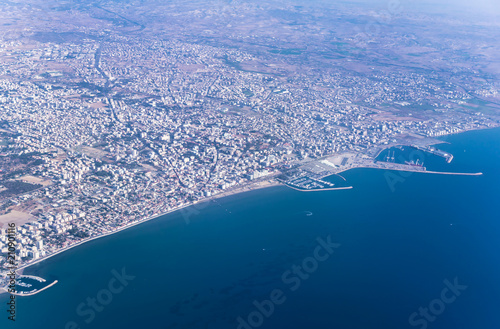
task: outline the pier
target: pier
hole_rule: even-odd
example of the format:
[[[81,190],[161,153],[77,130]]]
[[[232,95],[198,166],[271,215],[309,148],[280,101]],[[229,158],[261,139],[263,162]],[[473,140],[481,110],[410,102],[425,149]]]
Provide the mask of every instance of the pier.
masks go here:
[[[334,190],[349,189],[353,187],[336,187],[333,183],[319,179],[314,178],[307,176],[303,176],[301,177],[295,178],[288,181],[280,181],[287,186],[294,189],[301,191],[319,191]]]
[[[432,146],[423,147],[421,146],[415,145],[411,145],[413,148],[426,152],[445,158],[448,164],[449,162],[450,164],[453,159],[453,155],[451,154],[438,149]]]

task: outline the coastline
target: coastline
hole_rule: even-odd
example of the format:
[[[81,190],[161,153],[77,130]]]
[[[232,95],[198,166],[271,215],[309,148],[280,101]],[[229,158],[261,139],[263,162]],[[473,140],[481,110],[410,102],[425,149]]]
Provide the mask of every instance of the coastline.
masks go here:
[[[275,175],[271,175],[260,181],[254,182],[241,186],[236,186],[233,188],[216,194],[199,201],[182,205],[161,213],[150,216],[123,226],[115,230],[82,240],[74,244],[61,249],[51,254],[24,265],[14,271],[20,276],[25,269],[49,259],[54,256],[91,241],[109,236],[135,226],[166,215],[183,209],[192,206],[225,197],[270,187],[285,186],[294,189],[294,188],[279,182],[275,179]],[[455,175],[478,176],[483,173],[461,173],[447,172],[425,171],[415,170],[393,169],[365,166],[357,166],[344,169],[335,173],[324,176],[323,178],[333,175],[338,175],[344,172],[355,169],[372,169],[423,173],[432,174]],[[472,129],[448,134],[438,137],[443,137],[451,135],[455,135],[467,132],[499,128],[498,126],[479,129]],[[46,289],[58,282],[56,281],[39,291],[33,293],[29,295],[33,295]],[[0,287],[0,297],[3,293],[8,294],[8,292],[4,287]],[[348,187],[334,188],[331,190],[338,190],[351,189],[352,185]],[[430,145],[434,145],[448,142],[443,141]],[[299,191],[304,192],[304,190],[295,189]],[[27,294],[18,296],[28,296]]]
[[[128,224],[113,231],[85,239],[79,242],[61,249],[47,256],[40,258],[33,262],[31,262],[20,267],[14,271],[20,276],[24,270],[34,265],[49,259],[54,256],[94,240],[106,237],[138,225],[152,220],[197,204],[229,196],[261,189],[271,187],[281,186],[282,184],[270,177],[265,181],[261,181],[238,187],[233,190],[225,191],[197,202],[195,202],[179,206],[162,213],[150,216],[138,221]],[[4,291],[0,290],[0,295],[8,292],[2,287]],[[35,294],[43,290],[41,290],[34,293]],[[20,295],[24,297],[28,295]]]
[[[311,191],[298,189],[277,181],[270,177],[268,180],[258,182],[235,188],[234,190],[225,191],[200,201],[176,207],[165,212],[151,216],[139,221],[131,223],[113,231],[83,240],[77,243],[59,250],[54,253],[39,259],[16,269],[16,273],[21,275],[24,270],[34,265],[49,259],[54,256],[94,240],[106,237],[138,225],[152,220],[197,204],[207,202],[221,198],[270,187],[283,186],[302,192],[311,192]],[[344,169],[332,175],[337,175],[344,172],[355,169],[369,169],[386,170],[411,172],[433,174],[458,175],[475,176],[482,175],[482,173],[462,173],[446,172],[424,171],[415,170],[393,169],[363,166]],[[30,296],[38,293],[56,284],[58,280],[38,291],[28,294],[22,294],[12,293],[12,295],[23,296]],[[312,191],[340,190],[352,189],[352,186],[326,189],[314,190]],[[9,293],[4,287],[0,287],[0,295]],[[330,174],[324,177],[332,176]]]

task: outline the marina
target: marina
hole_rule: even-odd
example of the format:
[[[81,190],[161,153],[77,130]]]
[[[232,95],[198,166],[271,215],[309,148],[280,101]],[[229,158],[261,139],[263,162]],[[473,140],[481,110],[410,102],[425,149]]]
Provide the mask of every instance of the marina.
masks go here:
[[[30,296],[38,293],[44,290],[49,288],[57,283],[59,281],[55,280],[51,283],[47,283],[47,280],[36,276],[28,275],[20,275],[16,280],[16,292],[11,292],[10,294],[18,296]],[[5,286],[3,289],[7,291],[8,290]]]
[[[499,249],[497,211],[492,193],[498,192],[498,131],[484,131],[453,136],[449,152],[457,155],[450,167],[455,171],[482,171],[488,179],[463,178],[446,175],[413,175],[400,184],[395,192],[390,190],[382,172],[362,169],[350,170],[342,174],[354,188],[346,192],[299,193],[291,188],[276,186],[233,195],[218,200],[221,205],[211,203],[192,216],[189,225],[185,222],[182,212],[175,212],[54,256],[52,260],[25,269],[25,273],[51,280],[57,278],[58,284],[32,297],[19,298],[19,317],[16,321],[16,328],[27,329],[38,328],[49,319],[50,328],[65,328],[68,321],[75,321],[81,329],[86,326],[84,317],[76,316],[75,309],[90,296],[107,287],[113,269],[136,277],[123,292],[114,296],[109,308],[97,314],[92,329],[140,327],[234,329],[238,326],[235,319],[255,310],[252,303],[268,296],[273,289],[279,288],[287,292],[287,300],[269,320],[269,328],[299,328],[295,324],[303,318],[296,311],[304,307],[304,299],[311,301],[310,319],[319,319],[332,328],[374,328],[358,317],[353,317],[343,311],[346,301],[354,300],[360,312],[386,312],[389,304],[400,294],[401,302],[394,305],[394,314],[405,315],[401,317],[389,317],[382,325],[386,328],[406,328],[408,316],[440,291],[444,277],[475,288],[473,295],[467,290],[457,303],[447,308],[445,315],[455,317],[471,328],[477,327],[475,319],[483,315],[496,320],[485,323],[488,328],[498,327],[494,310],[485,314],[484,303],[496,306],[489,283],[494,281],[500,271],[495,257],[476,257]],[[320,264],[317,272],[297,291],[304,296],[293,293],[282,282],[282,273],[293,264],[299,264],[315,250],[317,237],[325,239],[331,235],[331,242],[342,244],[328,261]],[[433,261],[416,267],[423,254],[433,255]],[[359,166],[360,158],[351,157],[347,165]],[[340,165],[344,154],[327,161]],[[0,327],[9,327],[7,317],[0,318]],[[1,294],[0,301],[3,305],[10,298],[8,294]],[[122,312],[135,302],[135,312]],[[366,291],[371,291],[377,299],[366,298]],[[165,278],[165,284],[158,284],[159,275]],[[337,187],[342,185],[340,178],[332,183]],[[442,328],[453,327],[453,323],[447,321]],[[302,321],[301,328],[314,327]],[[409,287],[401,294],[401,286]],[[151,308],[153,302],[162,307]],[[492,154],[492,161],[483,161]],[[330,181],[336,176],[320,179]],[[54,318],[55,311],[63,316]],[[370,273],[361,279],[360,273]],[[437,285],[426,284],[430,279]],[[468,210],[459,203],[467,203]],[[143,305],[137,300],[148,300]]]
[[[317,179],[307,176],[302,176],[297,178],[286,181],[282,181],[285,185],[291,188],[301,191],[317,191],[334,190],[349,189],[353,187],[348,186],[336,186],[336,184],[321,179]]]
[[[445,171],[445,166],[453,161],[453,155],[449,152],[442,151],[431,145],[408,144],[403,144],[391,145],[384,149],[368,150],[364,153],[359,153],[347,151],[332,155],[326,157],[305,162],[300,166],[291,170],[284,175],[278,181],[293,189],[301,191],[318,191],[347,189],[352,188],[347,180],[339,174],[352,169],[361,168],[380,169],[394,171],[449,175],[476,176],[482,175],[482,172],[459,172]],[[444,166],[439,163],[441,158],[445,160]],[[335,179],[335,184],[329,181]],[[436,143],[435,139],[431,142]]]

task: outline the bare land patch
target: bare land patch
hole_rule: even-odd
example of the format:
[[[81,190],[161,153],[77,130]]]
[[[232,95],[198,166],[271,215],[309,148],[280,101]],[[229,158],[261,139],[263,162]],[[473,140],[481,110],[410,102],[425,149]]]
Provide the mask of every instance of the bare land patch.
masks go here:
[[[32,184],[38,184],[44,186],[44,187],[47,186],[51,185],[51,181],[50,180],[46,180],[41,178],[29,175],[28,175],[15,179],[16,180]]]
[[[35,219],[36,218],[27,213],[22,212],[14,210],[13,209],[10,213],[2,215],[0,215],[0,227],[2,227],[8,224],[9,223],[15,223],[17,227],[18,226]]]

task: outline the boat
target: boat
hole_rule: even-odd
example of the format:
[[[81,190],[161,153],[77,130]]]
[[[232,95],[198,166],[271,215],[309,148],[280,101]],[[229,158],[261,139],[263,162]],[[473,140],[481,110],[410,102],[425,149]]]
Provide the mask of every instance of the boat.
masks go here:
[[[421,167],[423,167],[424,163],[422,161],[420,164],[418,158],[415,163],[413,160],[409,161],[405,161],[405,164],[412,166]]]

